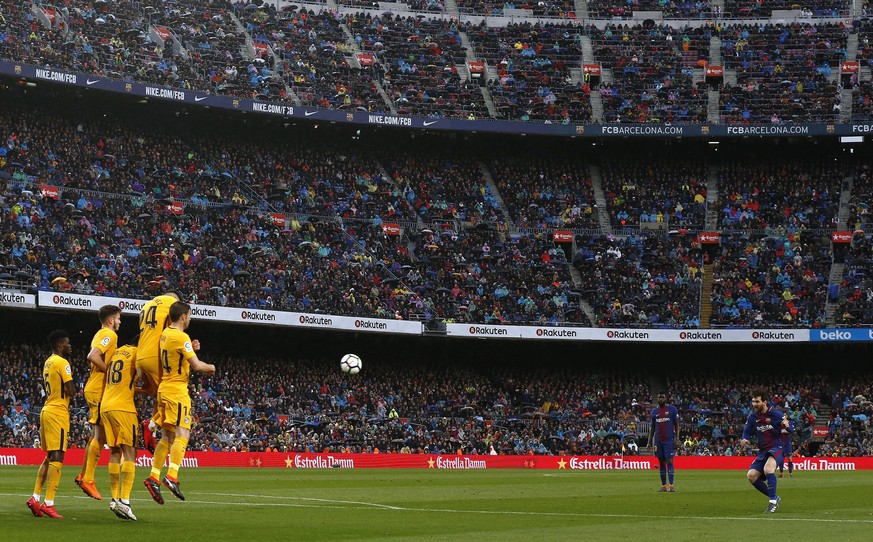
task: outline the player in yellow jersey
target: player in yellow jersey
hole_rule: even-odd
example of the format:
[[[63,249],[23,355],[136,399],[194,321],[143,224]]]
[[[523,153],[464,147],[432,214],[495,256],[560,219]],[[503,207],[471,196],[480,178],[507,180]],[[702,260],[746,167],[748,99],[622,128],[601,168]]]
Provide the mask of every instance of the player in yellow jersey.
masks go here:
[[[161,337],[161,356],[162,378],[158,392],[160,417],[163,421],[161,445],[155,453],[150,477],[146,479],[144,483],[153,499],[160,504],[164,503],[160,490],[160,477],[167,453],[159,454],[162,449],[170,449],[170,459],[168,472],[162,481],[178,499],[184,500],[178,481],[178,471],[182,463],[190,434],[192,415],[191,400],[188,392],[189,378],[191,369],[211,376],[215,371],[215,366],[200,361],[195,352],[199,347],[199,343],[195,345],[185,331],[189,326],[191,318],[191,307],[187,303],[177,302],[170,307],[170,324]]]
[[[135,475],[136,447],[139,427],[134,399],[134,394],[143,391],[134,386],[139,372],[136,367],[137,349],[139,333],[127,344],[117,349],[108,364],[106,386],[101,407],[101,415],[110,451],[109,474],[112,497],[109,508],[120,518],[137,521],[130,505],[130,497]]]
[[[35,517],[45,516],[58,519],[64,518],[54,509],[54,499],[59,483],[61,469],[66,449],[70,423],[69,408],[70,399],[76,392],[68,359],[73,352],[67,331],[57,330],[49,334],[48,341],[53,353],[44,363],[43,375],[46,400],[40,414],[40,448],[48,454],[40,466],[32,497],[25,503]],[[40,505],[41,492],[46,485],[45,501]]]
[[[140,313],[139,321],[140,335],[138,351],[137,367],[141,372],[143,380],[148,382],[146,387],[156,391],[161,380],[161,370],[159,361],[160,349],[160,338],[163,331],[169,324],[169,311],[172,304],[182,299],[181,293],[171,290],[162,295],[155,297],[144,305]],[[157,399],[150,422],[144,419],[142,426],[145,446],[151,453],[156,453],[156,443],[153,433],[162,424],[158,414],[159,409]]]
[[[92,436],[88,444],[80,473],[75,479],[75,483],[89,496],[98,500],[103,500],[94,483],[94,476],[99,459],[106,441],[105,434],[100,415],[100,409],[105,383],[105,374],[107,363],[112,356],[117,346],[117,331],[120,326],[122,309],[116,305],[103,305],[98,312],[98,318],[102,327],[93,337],[88,359],[91,365],[91,372],[84,388],[84,395],[89,408],[89,422],[92,428]]]

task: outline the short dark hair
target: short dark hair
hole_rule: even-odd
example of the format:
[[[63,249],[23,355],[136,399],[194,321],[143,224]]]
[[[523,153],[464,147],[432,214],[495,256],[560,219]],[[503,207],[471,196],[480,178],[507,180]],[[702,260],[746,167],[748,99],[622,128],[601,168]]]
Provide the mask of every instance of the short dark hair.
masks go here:
[[[769,398],[767,391],[762,388],[753,388],[751,392],[751,398],[760,397],[762,401],[766,402]]]
[[[171,305],[169,313],[169,317],[172,322],[177,322],[182,315],[189,313],[191,309],[190,305],[186,303],[181,301],[177,301]]]
[[[186,298],[180,290],[176,289],[168,289],[165,293],[165,295],[172,295],[176,296],[179,301],[183,301],[187,299]]]
[[[665,391],[667,390],[659,390],[657,394],[658,396],[663,395],[667,396],[669,394]]]
[[[128,342],[129,345],[134,346],[138,346],[138,342],[140,338],[140,333],[138,333],[132,337]]]
[[[119,306],[115,305],[105,305],[99,308],[98,314],[98,318],[101,324],[105,323],[107,319],[118,314],[122,312],[122,310]]]
[[[64,339],[69,339],[70,336],[68,332],[64,330],[53,330],[48,336],[47,340],[50,347],[53,351],[57,348],[60,342]]]

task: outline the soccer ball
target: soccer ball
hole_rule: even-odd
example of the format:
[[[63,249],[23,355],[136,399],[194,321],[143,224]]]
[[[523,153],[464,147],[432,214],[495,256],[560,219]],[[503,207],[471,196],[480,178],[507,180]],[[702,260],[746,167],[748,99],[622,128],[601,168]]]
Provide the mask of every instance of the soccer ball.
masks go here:
[[[343,372],[354,375],[360,371],[362,367],[362,361],[360,357],[354,354],[347,354],[342,357],[340,364],[340,367]]]

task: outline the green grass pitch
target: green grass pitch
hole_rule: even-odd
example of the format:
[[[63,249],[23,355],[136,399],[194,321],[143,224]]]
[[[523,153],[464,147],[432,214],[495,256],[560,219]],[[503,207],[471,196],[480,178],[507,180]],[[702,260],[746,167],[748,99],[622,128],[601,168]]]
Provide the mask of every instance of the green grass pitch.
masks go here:
[[[64,540],[166,540],[425,541],[484,540],[515,541],[560,540],[735,540],[763,539],[786,540],[873,540],[873,472],[802,472],[778,482],[782,505],[776,515],[763,515],[767,499],[752,488],[741,471],[678,471],[675,494],[658,493],[658,472],[600,472],[525,470],[461,471],[435,470],[333,470],[229,469],[182,470],[181,479],[188,501],[180,503],[165,488],[166,506],[154,504],[141,484],[148,470],[138,468],[132,505],[140,521],[124,522],[108,511],[108,501],[89,500],[72,482],[79,467],[66,465],[55,505],[65,519],[34,518],[24,504],[32,488],[37,467],[0,467],[0,539],[5,541]],[[100,467],[96,484],[105,497],[109,493],[106,470]]]

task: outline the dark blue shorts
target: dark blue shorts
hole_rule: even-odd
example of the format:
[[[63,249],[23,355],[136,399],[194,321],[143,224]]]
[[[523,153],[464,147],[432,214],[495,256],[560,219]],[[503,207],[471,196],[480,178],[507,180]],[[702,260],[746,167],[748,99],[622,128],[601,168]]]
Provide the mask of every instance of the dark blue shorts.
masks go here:
[[[674,442],[671,441],[666,443],[656,442],[656,457],[660,460],[672,460],[675,452],[674,447]]]
[[[768,457],[772,456],[776,461],[776,468],[783,468],[784,452],[781,448],[772,448],[772,449],[761,451],[751,465],[749,470],[756,470],[762,473],[764,472],[764,466],[767,461]]]

